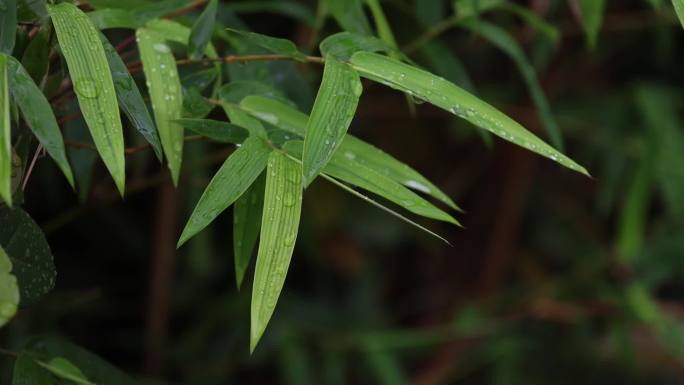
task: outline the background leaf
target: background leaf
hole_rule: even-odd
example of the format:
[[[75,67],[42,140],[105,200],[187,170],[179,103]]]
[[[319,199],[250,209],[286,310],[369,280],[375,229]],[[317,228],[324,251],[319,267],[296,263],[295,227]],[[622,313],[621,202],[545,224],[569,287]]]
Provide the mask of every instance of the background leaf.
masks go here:
[[[677,15],[683,27],[684,27],[684,0],[672,0],[673,5]]]
[[[211,140],[223,143],[230,143],[237,144],[241,143],[247,138],[248,134],[247,130],[243,128],[227,122],[208,119],[197,119],[185,118],[174,121],[199,135],[204,136]]]
[[[7,56],[0,54],[0,198],[5,201],[7,205],[12,206],[12,188],[11,184],[12,174],[12,158],[11,135],[10,107],[9,94],[9,86],[7,70]]]
[[[17,25],[17,9],[16,0],[4,0],[0,2],[0,53],[11,54],[14,49]]]
[[[0,327],[4,326],[16,313],[20,300],[20,294],[15,275],[12,272],[12,262],[2,246],[0,246]]]
[[[582,19],[582,25],[585,31],[589,48],[595,48],[597,44],[598,36],[600,32],[602,22],[606,4],[605,5],[605,0],[577,0],[580,7],[580,12]]]
[[[54,385],[54,379],[48,371],[47,371],[36,362],[37,358],[32,354],[28,352],[21,352],[14,363],[12,385]]]
[[[191,59],[196,59],[202,57],[213,33],[216,18],[218,0],[210,0],[201,14],[197,19],[194,24],[188,40],[188,51]]]
[[[47,362],[39,362],[39,364],[57,377],[78,385],[94,385],[92,382],[88,381],[82,371],[68,360],[62,357],[56,357]]]
[[[322,0],[326,1],[327,7],[330,13],[341,27],[343,30],[364,35],[372,35],[371,28],[365,13],[364,13],[362,0]]]
[[[294,43],[286,39],[278,38],[252,32],[233,29],[228,28],[228,31],[249,43],[265,49],[273,53],[288,56],[296,60],[305,61],[305,55],[300,52]]]
[[[262,215],[264,200],[265,178],[265,174],[262,173],[242,196],[236,200],[234,208],[233,227],[233,239],[234,261],[237,287],[240,288],[246,271],[248,267],[261,226]]]

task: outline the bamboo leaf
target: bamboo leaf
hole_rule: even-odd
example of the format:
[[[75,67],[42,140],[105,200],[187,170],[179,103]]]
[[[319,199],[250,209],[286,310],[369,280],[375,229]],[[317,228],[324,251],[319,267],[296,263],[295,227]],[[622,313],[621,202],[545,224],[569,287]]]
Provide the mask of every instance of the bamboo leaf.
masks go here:
[[[385,16],[379,1],[377,0],[366,0],[367,5],[370,10],[374,20],[378,36],[383,41],[389,46],[393,48],[397,48],[396,40],[389,24]]]
[[[68,360],[62,357],[55,357],[46,362],[37,361],[39,365],[46,369],[57,377],[71,382],[77,385],[95,385],[87,379],[81,370]]]
[[[300,219],[302,200],[302,172],[300,164],[290,159],[284,154],[278,151],[274,151],[269,155],[265,188],[261,233],[252,293],[251,311],[250,350],[253,352],[265,329],[274,311],[276,304],[284,283],[294,248]]]
[[[59,3],[61,4],[48,6],[48,11],[52,19],[63,54],[66,60],[82,114],[89,128],[97,149],[114,180],[119,192],[123,197],[125,186],[125,167],[123,133],[113,81],[99,33],[86,15],[71,3]]]
[[[304,185],[308,186],[325,166],[340,144],[354,116],[363,87],[362,86],[358,74],[346,64],[329,55],[326,59],[322,80],[307,126],[302,159],[304,176]]]
[[[239,30],[228,28],[228,31],[249,43],[265,49],[273,53],[288,56],[301,61],[305,61],[305,55],[299,51],[294,43],[287,39],[277,38],[252,32]]]
[[[378,54],[366,52],[358,52],[351,58],[351,63],[361,75],[372,80],[380,82],[390,87],[409,93],[462,118],[481,128],[485,129],[502,138],[555,161],[564,166],[588,176],[586,169],[544,142],[519,124],[495,108],[452,83],[430,73],[412,66]]]
[[[218,0],[210,0],[201,14],[194,23],[188,42],[188,50],[190,58],[196,59],[202,57],[205,51],[213,32],[216,19]]]
[[[12,273],[12,262],[2,246],[0,246],[0,327],[4,326],[16,313],[20,299],[20,295],[16,277]]]
[[[226,160],[214,176],[203,193],[184,229],[178,242],[179,247],[188,240],[208,225],[222,212],[243,194],[266,166],[268,156],[271,150],[260,137],[250,137],[233,153]]]
[[[21,62],[25,69],[29,73],[36,84],[40,85],[47,74],[49,66],[49,57],[50,49],[45,48],[50,46],[50,39],[51,25],[48,21],[40,28],[39,32],[35,35],[26,48],[23,54]]]
[[[47,371],[37,363],[36,357],[29,352],[21,352],[17,358],[14,365],[12,375],[12,385],[54,385],[54,379],[48,371]]]
[[[351,153],[344,153],[336,152],[321,172],[381,196],[411,212],[418,215],[459,225],[457,221],[450,215],[439,209],[410,190],[381,173],[357,161],[355,156],[350,156]],[[299,158],[302,154],[302,141],[290,141],[283,147],[287,152]]]
[[[354,157],[356,161],[363,164],[405,186],[430,195],[451,207],[458,210],[458,206],[441,190],[415,170],[378,148],[351,135],[347,134],[343,139],[337,152],[349,157]],[[240,106],[246,111],[253,115],[282,129],[304,137],[309,116],[276,100],[257,96],[248,96],[241,101]]]
[[[684,0],[672,0],[673,5],[676,13],[683,27],[684,27]]]
[[[141,27],[136,33],[143,68],[161,143],[174,184],[177,185],[182,161],[184,138],[184,132],[183,127],[174,121],[182,117],[183,105],[182,91],[174,57],[163,35]]]
[[[195,133],[217,142],[238,144],[243,142],[247,138],[248,134],[247,130],[243,128],[227,122],[205,119],[195,119],[185,118],[174,121]]]
[[[582,24],[587,38],[587,42],[590,48],[595,48],[597,43],[598,37],[601,27],[603,16],[605,9],[605,0],[579,0],[580,13],[582,18]],[[682,0],[674,0],[678,2]]]
[[[12,207],[12,188],[11,184],[12,176],[12,158],[11,135],[10,105],[9,100],[9,84],[7,70],[7,64],[8,60],[6,55],[0,54],[0,197],[6,202],[8,206]]]
[[[359,51],[380,52],[390,52],[394,50],[381,40],[373,36],[363,35],[350,32],[340,32],[327,37],[320,44],[320,50],[324,57],[330,55],[340,60],[347,60],[355,53]]]
[[[255,80],[236,80],[222,86],[219,91],[219,96],[222,101],[234,104],[238,104],[246,97],[252,95],[258,95],[280,100],[281,101],[287,103],[292,104],[281,91],[271,85]]]
[[[156,155],[160,160],[163,158],[161,142],[154,123],[136,83],[129,72],[127,67],[117,52],[104,35],[100,33],[99,35],[103,45],[113,80],[118,102],[121,109],[126,115],[130,122],[152,147]]]
[[[154,31],[161,35],[165,40],[172,41],[185,45],[187,45],[191,34],[191,29],[179,23],[172,20],[162,19],[155,19],[148,21],[145,25],[145,29]],[[209,42],[204,53],[210,58],[217,58],[217,53],[215,47]],[[220,63],[216,63],[214,68],[220,68]]]
[[[237,14],[268,13],[274,13],[289,17],[311,26],[315,25],[315,17],[308,6],[296,1],[288,1],[279,0],[275,1],[260,1],[256,2],[248,1],[222,3],[223,9]]]
[[[372,35],[371,31],[370,24],[363,10],[362,4],[362,0],[325,0],[330,13],[341,27],[343,30],[365,35]]]
[[[101,30],[119,28],[132,29],[136,29],[144,25],[144,20],[142,20],[133,13],[127,10],[112,8],[105,8],[86,13],[97,29]]]
[[[476,33],[504,52],[513,60],[526,83],[543,125],[553,145],[562,150],[563,146],[562,135],[553,115],[551,109],[537,77],[535,69],[527,59],[522,49],[515,39],[506,31],[495,25],[480,20],[478,21],[466,21],[459,24]]]
[[[262,173],[243,195],[235,202],[233,222],[233,239],[234,259],[237,287],[240,288],[247,268],[249,264],[258,235],[261,227],[261,223],[264,199],[265,179],[265,175]]]
[[[0,2],[0,53],[11,54],[14,48],[16,38],[17,20],[17,7],[16,0],[4,0]]]
[[[14,104],[18,106],[28,126],[48,153],[55,161],[71,186],[74,187],[74,180],[71,168],[67,159],[63,139],[53,112],[47,99],[25,70],[17,60],[10,56],[6,56],[8,69],[9,90],[14,100]]]

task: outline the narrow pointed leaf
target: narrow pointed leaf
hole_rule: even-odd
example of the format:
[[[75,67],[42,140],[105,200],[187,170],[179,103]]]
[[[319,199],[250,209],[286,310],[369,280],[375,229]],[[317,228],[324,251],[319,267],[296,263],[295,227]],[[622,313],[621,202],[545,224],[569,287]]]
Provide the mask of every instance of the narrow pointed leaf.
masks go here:
[[[377,33],[381,40],[385,42],[389,46],[393,48],[397,48],[396,40],[389,24],[387,20],[380,4],[379,0],[366,0],[366,4],[367,4],[370,10],[374,20],[376,27]]]
[[[0,53],[11,54],[15,45],[17,24],[17,7],[16,0],[4,0],[0,2]]]
[[[14,365],[12,375],[12,385],[54,385],[54,377],[45,369],[38,364],[37,359],[32,353],[26,352],[21,352],[17,358]]]
[[[478,34],[495,46],[504,52],[513,60],[526,83],[543,125],[549,137],[552,144],[559,149],[563,150],[563,142],[559,127],[556,122],[548,102],[537,77],[536,70],[528,60],[524,52],[518,43],[510,34],[503,29],[493,24],[481,20],[479,21],[470,21],[459,24]]]
[[[271,150],[260,137],[250,137],[234,153],[229,156],[214,176],[203,193],[184,229],[178,243],[179,247],[193,236],[210,224],[215,218],[243,194],[256,179],[265,167]]]
[[[49,66],[49,59],[50,49],[45,48],[50,46],[51,23],[45,23],[29,43],[24,52],[21,60],[22,64],[26,70],[31,76],[35,83],[40,85],[47,74]]]
[[[12,189],[11,185],[12,173],[12,167],[11,128],[8,78],[7,69],[7,64],[8,60],[6,55],[0,54],[0,198],[6,202],[8,206],[12,206]]]
[[[161,35],[165,40],[172,41],[182,44],[187,45],[191,34],[191,29],[175,21],[166,19],[154,19],[149,21],[145,25],[145,29],[154,31]],[[210,58],[217,58],[217,53],[215,47],[209,42],[204,53]],[[215,67],[220,69],[220,63],[216,63]]]
[[[302,159],[303,166],[304,183],[307,187],[324,167],[339,146],[349,127],[356,111],[359,99],[363,89],[358,74],[346,64],[328,55],[326,62],[323,77],[307,126]]]
[[[357,161],[355,156],[345,153],[336,152],[321,172],[348,183],[362,188],[375,194],[379,195],[413,213],[422,216],[455,224],[459,224],[452,216],[439,209],[415,193],[381,173]],[[302,153],[302,141],[290,141],[283,147],[287,152],[299,158]]]
[[[194,23],[188,42],[188,50],[190,58],[202,58],[213,32],[216,19],[218,0],[210,0],[203,11]]]
[[[311,26],[314,26],[316,17],[311,11],[308,5],[295,1],[274,0],[270,1],[266,0],[255,2],[250,1],[230,2],[224,2],[222,5],[224,10],[240,14],[253,14],[272,13],[289,17]]]
[[[123,9],[109,8],[105,8],[86,13],[97,29],[103,30],[117,28],[136,29],[140,27],[144,24],[144,21],[139,18],[133,13]]]
[[[230,33],[234,34],[249,43],[258,46],[276,54],[289,56],[297,60],[305,60],[305,55],[298,50],[296,46],[292,41],[285,39],[273,37],[248,31],[243,31],[229,28],[227,29]]]
[[[16,278],[12,273],[13,264],[1,245],[0,248],[0,327],[4,326],[16,313],[20,299],[20,294]]]
[[[683,27],[684,27],[684,0],[672,0],[673,5],[676,13]]]
[[[154,123],[136,83],[129,72],[127,67],[115,49],[103,34],[99,34],[101,40],[103,45],[113,80],[117,98],[120,108],[124,112],[131,123],[152,147],[157,157],[161,160],[163,156],[161,142]]]
[[[177,185],[182,161],[184,138],[184,131],[182,126],[174,121],[182,117],[183,105],[182,91],[174,57],[163,36],[145,28],[140,28],[136,32],[141,59],[161,143],[174,184]]]
[[[46,362],[38,362],[38,364],[49,371],[57,377],[77,385],[95,385],[87,379],[81,370],[68,360],[62,357],[56,357]]]
[[[582,23],[587,39],[588,44],[590,48],[595,48],[597,43],[598,37],[600,31],[605,9],[605,0],[578,0],[580,8],[580,12],[582,19]],[[677,1],[681,0],[674,0]]]
[[[246,129],[230,123],[208,119],[195,119],[185,118],[174,121],[190,130],[211,140],[224,143],[229,143],[238,144],[243,142],[248,136],[248,132]]]
[[[368,35],[372,34],[369,21],[368,20],[362,6],[362,0],[324,0],[330,13],[334,18],[343,30],[360,34]]]
[[[410,93],[460,117],[479,127],[487,130],[500,137],[557,162],[562,165],[583,174],[588,175],[586,169],[544,142],[519,124],[492,106],[450,82],[428,72],[390,58],[373,53],[365,52],[358,52],[351,59],[352,65],[365,77],[402,91]]]
[[[114,180],[119,191],[123,196],[125,187],[125,166],[123,133],[113,81],[99,33],[90,20],[80,9],[69,3],[61,3],[57,5],[48,6],[48,11],[52,19],[63,54],[66,60],[82,114],[89,128],[97,149]]]
[[[320,44],[320,51],[324,56],[331,55],[340,60],[347,60],[355,53],[359,51],[380,52],[390,52],[394,50],[384,42],[374,36],[362,35],[350,32],[342,32],[326,37]]]
[[[251,310],[250,349],[253,352],[265,329],[273,313],[285,280],[294,248],[300,219],[302,199],[302,173],[300,164],[290,159],[283,153],[275,151],[269,156],[268,163],[264,199],[261,233],[252,293]]]
[[[71,168],[68,162],[62,135],[51,107],[47,99],[22,66],[15,58],[6,55],[8,70],[9,89],[15,103],[19,108],[27,124],[38,140],[48,153],[55,161],[72,187],[74,186],[74,180]]]
[[[265,174],[262,173],[243,195],[235,202],[233,222],[233,239],[234,259],[237,287],[240,288],[246,271],[252,256],[254,247],[260,231],[264,199],[265,179]]]
[[[380,173],[385,174],[393,180],[413,189],[430,195],[455,209],[459,208],[445,193],[415,170],[378,148],[351,135],[347,134],[343,139],[337,152],[349,157],[354,157],[356,161],[365,165]],[[308,116],[301,112],[276,100],[257,96],[250,96],[243,99],[239,106],[251,114],[282,129],[301,136],[305,135]]]

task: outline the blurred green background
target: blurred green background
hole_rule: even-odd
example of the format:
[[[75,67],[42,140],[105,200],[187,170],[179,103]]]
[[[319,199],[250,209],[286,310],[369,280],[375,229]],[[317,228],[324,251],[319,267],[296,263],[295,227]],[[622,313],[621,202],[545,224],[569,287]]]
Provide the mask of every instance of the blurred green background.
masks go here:
[[[0,331],[0,346],[10,349],[35,334],[58,334],[151,384],[492,384],[676,384],[684,382],[684,130],[684,32],[668,2],[633,0],[608,1],[596,45],[589,44],[573,1],[533,0],[514,2],[538,14],[558,30],[557,42],[508,12],[487,11],[479,17],[506,30],[516,39],[537,75],[565,141],[565,152],[593,174],[589,179],[506,142],[481,135],[475,127],[427,104],[417,104],[413,115],[403,95],[378,84],[366,87],[350,132],[374,144],[417,169],[446,191],[467,213],[459,216],[463,229],[435,222],[419,221],[449,239],[449,247],[319,179],[306,191],[299,238],[282,297],[259,348],[249,356],[249,307],[251,274],[240,292],[235,289],[232,253],[232,209],[180,250],[174,250],[179,230],[225,154],[222,146],[201,142],[187,143],[187,168],[177,193],[169,188],[150,151],[128,157],[130,181],[125,200],[119,199],[101,164],[90,160],[92,187],[73,194],[50,161],[40,160],[26,190],[25,207],[46,232],[58,271],[56,289]],[[382,3],[400,46],[413,45],[411,57],[419,64],[470,89],[542,137],[548,139],[523,76],[510,56],[470,30],[451,28],[426,36],[452,14],[452,3],[439,0],[389,0]],[[316,54],[318,40],[341,29],[332,18],[317,18],[317,1],[222,1],[218,12],[222,24],[294,40],[305,52]],[[227,74],[260,72],[308,112],[320,78],[319,67],[278,62],[224,65]],[[67,139],[87,136],[83,122],[76,120],[65,131]],[[0,382],[9,384],[12,360],[0,356]],[[107,33],[114,43],[129,37],[130,31]],[[89,154],[72,149],[71,159]]]

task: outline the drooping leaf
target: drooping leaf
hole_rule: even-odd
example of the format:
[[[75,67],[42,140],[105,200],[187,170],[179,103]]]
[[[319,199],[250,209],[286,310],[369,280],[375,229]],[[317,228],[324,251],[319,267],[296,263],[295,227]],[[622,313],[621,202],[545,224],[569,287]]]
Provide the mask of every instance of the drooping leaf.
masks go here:
[[[210,84],[214,82],[218,76],[216,68],[212,68],[208,69],[194,72],[186,76],[181,79],[181,84],[186,88],[196,88],[201,91],[207,88]]]
[[[29,43],[23,54],[21,62],[36,84],[40,85],[47,74],[49,66],[49,56],[50,50],[45,47],[49,47],[51,26],[50,23],[45,23]]]
[[[157,0],[146,2],[132,9],[132,12],[138,15],[138,17],[148,20],[153,20],[155,19],[160,20],[159,18],[190,4],[192,0]]]
[[[244,193],[266,166],[268,156],[271,150],[260,137],[250,137],[233,153],[226,160],[214,176],[200,198],[183,231],[178,242],[179,247],[193,236],[210,224],[214,219]]]
[[[101,30],[118,28],[135,29],[141,27],[145,22],[135,14],[125,9],[109,8],[100,9],[86,13],[97,29]]]
[[[217,142],[238,144],[243,142],[247,138],[248,134],[247,130],[243,128],[227,122],[219,121],[208,119],[195,119],[186,118],[175,121],[186,128],[198,134]]]
[[[376,27],[377,33],[381,40],[385,42],[389,46],[393,48],[397,48],[396,40],[389,24],[387,20],[380,4],[379,0],[365,0],[371,12]]]
[[[350,32],[340,32],[327,37],[320,44],[320,50],[324,57],[330,55],[340,60],[347,60],[355,53],[359,51],[380,52],[390,52],[394,50],[384,42],[374,36],[362,35]]]
[[[42,231],[29,215],[20,208],[11,209],[6,207],[0,207],[0,245],[8,255],[13,267],[13,275],[17,278],[22,304],[31,304],[41,296],[49,292],[54,286],[56,274],[51,251]]]
[[[363,76],[391,87],[411,94],[462,118],[481,128],[485,129],[502,138],[555,161],[564,166],[588,176],[586,169],[541,140],[512,119],[490,105],[450,82],[442,78],[412,66],[378,54],[366,52],[358,52],[352,57],[351,62],[354,67]]]
[[[329,55],[326,59],[323,77],[307,126],[302,159],[303,165],[304,185],[308,186],[325,166],[339,146],[348,129],[355,114],[359,99],[363,89],[358,74],[346,64]]]
[[[279,151],[273,151],[269,157],[266,178],[261,232],[252,292],[251,309],[250,349],[253,353],[274,311],[279,296],[284,284],[297,236],[302,204],[302,166]]]
[[[526,83],[543,125],[549,137],[552,144],[557,148],[563,150],[563,143],[562,136],[545,95],[542,89],[536,74],[536,70],[528,60],[522,49],[515,39],[503,29],[493,24],[482,21],[470,21],[459,24],[476,33],[504,52],[513,60]]]
[[[57,377],[77,385],[95,385],[87,379],[81,370],[68,360],[62,357],[56,357],[46,362],[39,362],[37,363]]]
[[[205,51],[213,32],[216,18],[218,0],[210,0],[203,11],[194,23],[188,42],[188,50],[190,58],[195,59],[202,57]]]
[[[336,152],[321,172],[376,194],[394,203],[415,214],[455,224],[459,224],[452,216],[439,209],[407,188],[381,173],[359,162],[353,154]],[[286,151],[298,158],[302,156],[302,141],[290,141],[283,147]]]
[[[145,23],[145,29],[154,31],[164,38],[165,40],[172,41],[185,45],[187,45],[191,34],[191,29],[175,21],[166,19],[152,19]],[[212,43],[208,42],[205,53],[209,58],[216,58],[217,56],[216,50]],[[220,63],[216,63],[215,67],[220,69]]]
[[[4,0],[0,2],[0,53],[11,54],[14,48],[16,36],[17,22],[17,7],[16,0]]]
[[[234,261],[237,287],[240,288],[246,271],[252,256],[254,247],[260,231],[264,199],[265,180],[266,176],[262,173],[243,195],[235,202],[233,222],[233,239]]]
[[[605,9],[605,0],[578,0],[583,27],[586,35],[588,44],[590,48],[595,48],[596,46],[602,22]],[[679,1],[681,0],[674,0]]]
[[[684,0],[672,0],[673,5],[676,13],[683,27],[684,27]]]
[[[276,54],[288,56],[296,60],[305,61],[305,55],[299,51],[294,43],[287,39],[277,38],[265,35],[247,31],[243,31],[229,28],[228,31],[249,43],[258,46]]]
[[[12,188],[11,184],[12,174],[12,159],[10,105],[9,98],[9,84],[7,70],[7,64],[8,60],[6,55],[0,55],[0,199],[4,200],[9,206],[12,206]]]
[[[177,185],[182,161],[184,138],[184,132],[183,127],[174,121],[182,117],[183,105],[183,100],[181,87],[174,56],[166,42],[164,36],[145,28],[140,28],[136,32],[141,59],[159,135],[164,152],[174,185]]]
[[[219,91],[219,96],[222,101],[234,104],[238,104],[246,97],[252,95],[258,95],[279,100],[286,103],[292,104],[282,93],[280,90],[269,84],[254,80],[236,80],[222,86]]]
[[[430,195],[453,208],[458,209],[456,205],[446,194],[415,170],[378,148],[351,135],[347,134],[343,139],[337,152],[349,157],[353,157],[358,162],[363,164],[405,186]],[[276,100],[266,98],[258,96],[248,96],[239,105],[252,115],[285,130],[304,137],[309,116],[297,110]]]
[[[0,327],[4,326],[16,313],[20,299],[20,294],[16,278],[12,272],[13,265],[9,257],[0,244]]]
[[[55,357],[62,357],[68,360],[80,369],[88,380],[99,385],[137,385],[138,383],[120,370],[113,366],[96,355],[80,347],[58,338],[47,336],[31,338],[24,348],[28,351],[33,352],[38,356],[48,360]]]
[[[343,30],[365,35],[372,35],[371,28],[365,13],[364,13],[362,0],[325,0],[330,13],[341,27]]]
[[[183,110],[182,114],[184,118],[202,119],[209,115],[216,105],[208,100],[201,94],[200,90],[194,87],[188,88],[182,87],[183,103]]]
[[[124,112],[131,123],[152,147],[157,157],[161,160],[163,156],[161,142],[154,123],[136,83],[129,72],[126,65],[121,58],[114,47],[110,44],[107,38],[103,34],[99,34],[101,40],[103,45],[113,80],[117,98],[120,108]]]
[[[47,99],[22,66],[15,58],[6,55],[7,61],[9,86],[14,102],[20,109],[26,123],[44,148],[55,161],[69,183],[73,188],[74,182],[72,171],[67,159],[63,139],[53,112]]]
[[[47,370],[46,370],[37,363],[37,358],[29,352],[21,352],[15,362],[12,375],[12,385],[54,385],[54,379]]]
[[[62,3],[47,7],[55,28],[62,52],[66,60],[82,114],[89,128],[97,149],[114,180],[120,194],[124,195],[125,185],[125,163],[123,133],[113,81],[99,33],[85,13],[71,3]]]

